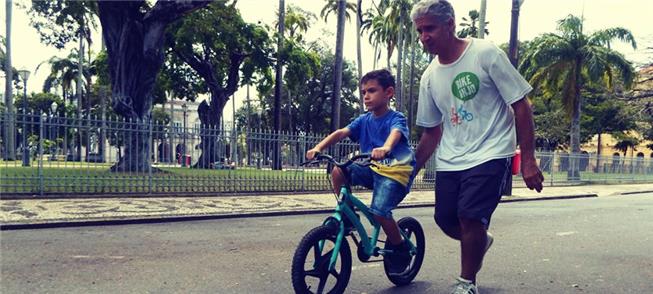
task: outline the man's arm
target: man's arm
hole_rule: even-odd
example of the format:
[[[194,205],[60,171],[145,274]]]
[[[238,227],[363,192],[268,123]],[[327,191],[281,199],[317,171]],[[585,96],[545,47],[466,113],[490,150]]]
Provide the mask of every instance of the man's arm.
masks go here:
[[[347,128],[342,128],[333,132],[325,138],[319,143],[310,150],[307,151],[306,156],[307,160],[312,160],[316,153],[320,152],[325,149],[334,144],[349,136],[352,132]]]
[[[512,104],[515,115],[517,134],[517,138],[519,143],[521,154],[521,168],[522,176],[528,188],[532,190],[534,189],[539,193],[542,189],[542,183],[544,179],[542,174],[537,165],[534,153],[534,125],[532,111],[528,101],[525,97],[520,100]]]
[[[421,169],[431,156],[437,147],[439,143],[442,136],[442,130],[441,124],[434,127],[428,128],[424,128],[419,142],[416,148],[416,174]]]

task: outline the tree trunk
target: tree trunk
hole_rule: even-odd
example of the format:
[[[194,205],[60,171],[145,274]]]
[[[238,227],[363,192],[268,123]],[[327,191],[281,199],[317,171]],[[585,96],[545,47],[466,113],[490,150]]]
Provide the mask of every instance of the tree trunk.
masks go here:
[[[485,24],[487,5],[487,0],[481,0],[481,5],[479,15],[479,28],[477,36],[477,38],[482,39],[484,38],[485,30]]]
[[[414,80],[415,58],[415,51],[417,43],[414,39],[413,32],[411,29],[411,36],[410,40],[411,46],[411,61],[409,79],[409,87],[408,120],[408,126],[411,131],[414,124],[414,99],[413,94]]]
[[[274,104],[274,132],[278,135],[281,130],[281,108],[282,74],[282,66],[281,53],[283,45],[285,18],[285,4],[284,0],[279,0],[279,19],[277,57],[275,85]],[[275,140],[273,156],[272,170],[281,170],[282,166],[281,161],[281,150],[279,140]]]
[[[332,96],[332,101],[331,106],[332,106],[331,129],[332,132],[340,128],[340,108],[341,104],[340,97],[342,81],[343,57],[343,48],[345,28],[345,0],[338,0],[338,10],[335,56],[335,70],[334,68],[335,78]]]
[[[12,36],[11,36],[13,0],[6,0],[6,37],[5,42],[6,48],[4,69],[5,67],[5,101],[7,116],[5,123],[5,146],[4,159],[8,161],[16,159],[15,152],[16,147],[15,142],[16,137],[15,128],[16,123],[14,121],[16,117],[13,105],[13,71],[11,55],[11,42]]]
[[[403,95],[402,80],[403,50],[403,30],[402,26],[403,20],[403,12],[400,12],[400,16],[398,28],[398,36],[397,47],[398,51],[397,62],[396,85],[395,94],[396,104],[396,110],[402,113],[403,107]]]
[[[84,51],[83,42],[83,37],[80,32],[79,39],[78,64],[78,72],[76,86],[77,113],[78,124],[77,131],[77,139],[78,145],[76,151],[76,157],[74,160],[81,160],[81,152],[83,139],[82,130],[82,123],[83,119],[82,112],[82,93],[83,59],[83,49]],[[88,144],[87,149],[88,151]]]
[[[518,29],[518,23],[520,8],[520,0],[512,0],[512,7],[511,26],[510,30],[509,51],[509,58],[513,66],[517,67],[518,63],[517,64],[518,58],[518,41],[517,37]]]
[[[206,169],[211,168],[214,163],[220,161],[220,151],[217,144],[219,139],[224,140],[224,130],[220,130],[220,123],[222,116],[222,111],[229,99],[227,94],[225,92],[213,93],[212,91],[210,104],[204,101],[198,106],[198,114],[201,122],[200,135],[200,143],[201,155],[193,168],[199,168]]]
[[[152,92],[156,77],[164,62],[163,38],[167,25],[183,15],[201,7],[208,5],[210,1],[195,1],[177,2],[159,1],[146,13],[141,13],[141,7],[144,1],[99,1],[98,6],[99,16],[102,27],[102,32],[107,48],[110,75],[112,83],[112,94],[111,101],[113,110],[133,123],[134,130],[128,134],[127,143],[124,156],[110,169],[114,171],[146,172],[150,169],[149,147],[150,141],[148,137],[153,97]]]
[[[360,81],[362,76],[362,60],[361,43],[362,31],[361,33],[362,19],[362,10],[361,6],[362,4],[362,0],[358,0],[357,3],[357,59],[358,81]],[[365,112],[364,103],[359,91],[358,90],[359,96],[359,113],[362,114]]]
[[[574,97],[571,122],[570,141],[571,151],[569,161],[570,163],[568,173],[568,180],[580,180],[579,167],[580,145],[580,126],[581,104],[581,100],[580,89],[582,88],[581,81],[581,60],[577,58],[574,70],[575,79],[574,92]]]
[[[597,154],[595,172],[597,173],[601,171],[601,156],[602,138],[601,133],[598,134],[597,143]]]
[[[222,86],[222,81],[217,80],[217,76],[214,73],[217,66],[211,63],[211,61],[197,55],[185,54],[182,51],[173,51],[186,63],[201,76],[209,88],[211,95],[210,104],[203,101],[198,108],[198,115],[201,121],[200,148],[203,152],[193,168],[211,168],[213,163],[219,160],[219,153],[216,146],[218,137],[225,134],[220,132],[220,122],[223,110],[230,98],[238,88],[240,78],[239,73],[240,66],[246,57],[246,55],[238,52],[231,52],[227,77],[226,86]]]

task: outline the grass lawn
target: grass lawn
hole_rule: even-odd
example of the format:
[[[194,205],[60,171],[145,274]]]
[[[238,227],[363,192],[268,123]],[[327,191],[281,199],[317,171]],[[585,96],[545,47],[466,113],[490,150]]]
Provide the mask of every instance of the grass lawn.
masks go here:
[[[43,161],[43,169],[38,169],[38,162],[31,162],[31,167],[22,167],[20,161],[0,162],[0,194],[39,194],[42,186],[43,194],[122,194],[126,193],[143,194],[151,193],[189,195],[195,194],[244,193],[254,194],[266,192],[329,191],[331,186],[326,176],[324,168],[316,169],[288,169],[280,171],[250,167],[243,167],[232,170],[216,170],[183,168],[175,166],[156,166],[163,172],[144,173],[110,172],[110,163],[98,163]],[[612,183],[635,182],[653,182],[653,174],[605,173],[581,172],[581,182]],[[545,173],[545,185],[567,183],[567,172]],[[418,176],[414,184],[413,189],[433,189],[433,181],[422,181],[422,176]],[[513,178],[516,185],[520,185],[522,179],[517,176]]]

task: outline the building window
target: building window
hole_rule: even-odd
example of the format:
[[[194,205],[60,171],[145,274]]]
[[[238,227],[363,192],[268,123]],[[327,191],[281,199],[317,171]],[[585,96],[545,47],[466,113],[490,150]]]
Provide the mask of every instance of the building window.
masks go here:
[[[180,133],[182,132],[182,123],[178,121],[174,121],[173,124],[173,132]]]

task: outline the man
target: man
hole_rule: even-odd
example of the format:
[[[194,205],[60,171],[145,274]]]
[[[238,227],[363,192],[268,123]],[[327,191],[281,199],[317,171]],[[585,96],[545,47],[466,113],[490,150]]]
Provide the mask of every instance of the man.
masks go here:
[[[492,214],[500,201],[504,181],[510,171],[510,161],[516,149],[516,138],[519,142],[522,156],[521,171],[527,186],[540,192],[542,188],[543,177],[536,163],[534,152],[533,118],[529,103],[525,97],[532,89],[510,63],[503,51],[487,41],[476,39],[460,39],[455,36],[455,16],[451,4],[444,0],[423,0],[414,6],[411,15],[424,48],[435,57],[421,78],[416,124],[424,128],[416,152],[417,168],[421,168],[437,147],[436,168],[436,196],[435,221],[445,234],[461,242],[461,272],[452,293],[477,294],[476,276],[482,265],[483,258],[494,238],[487,232]]]

